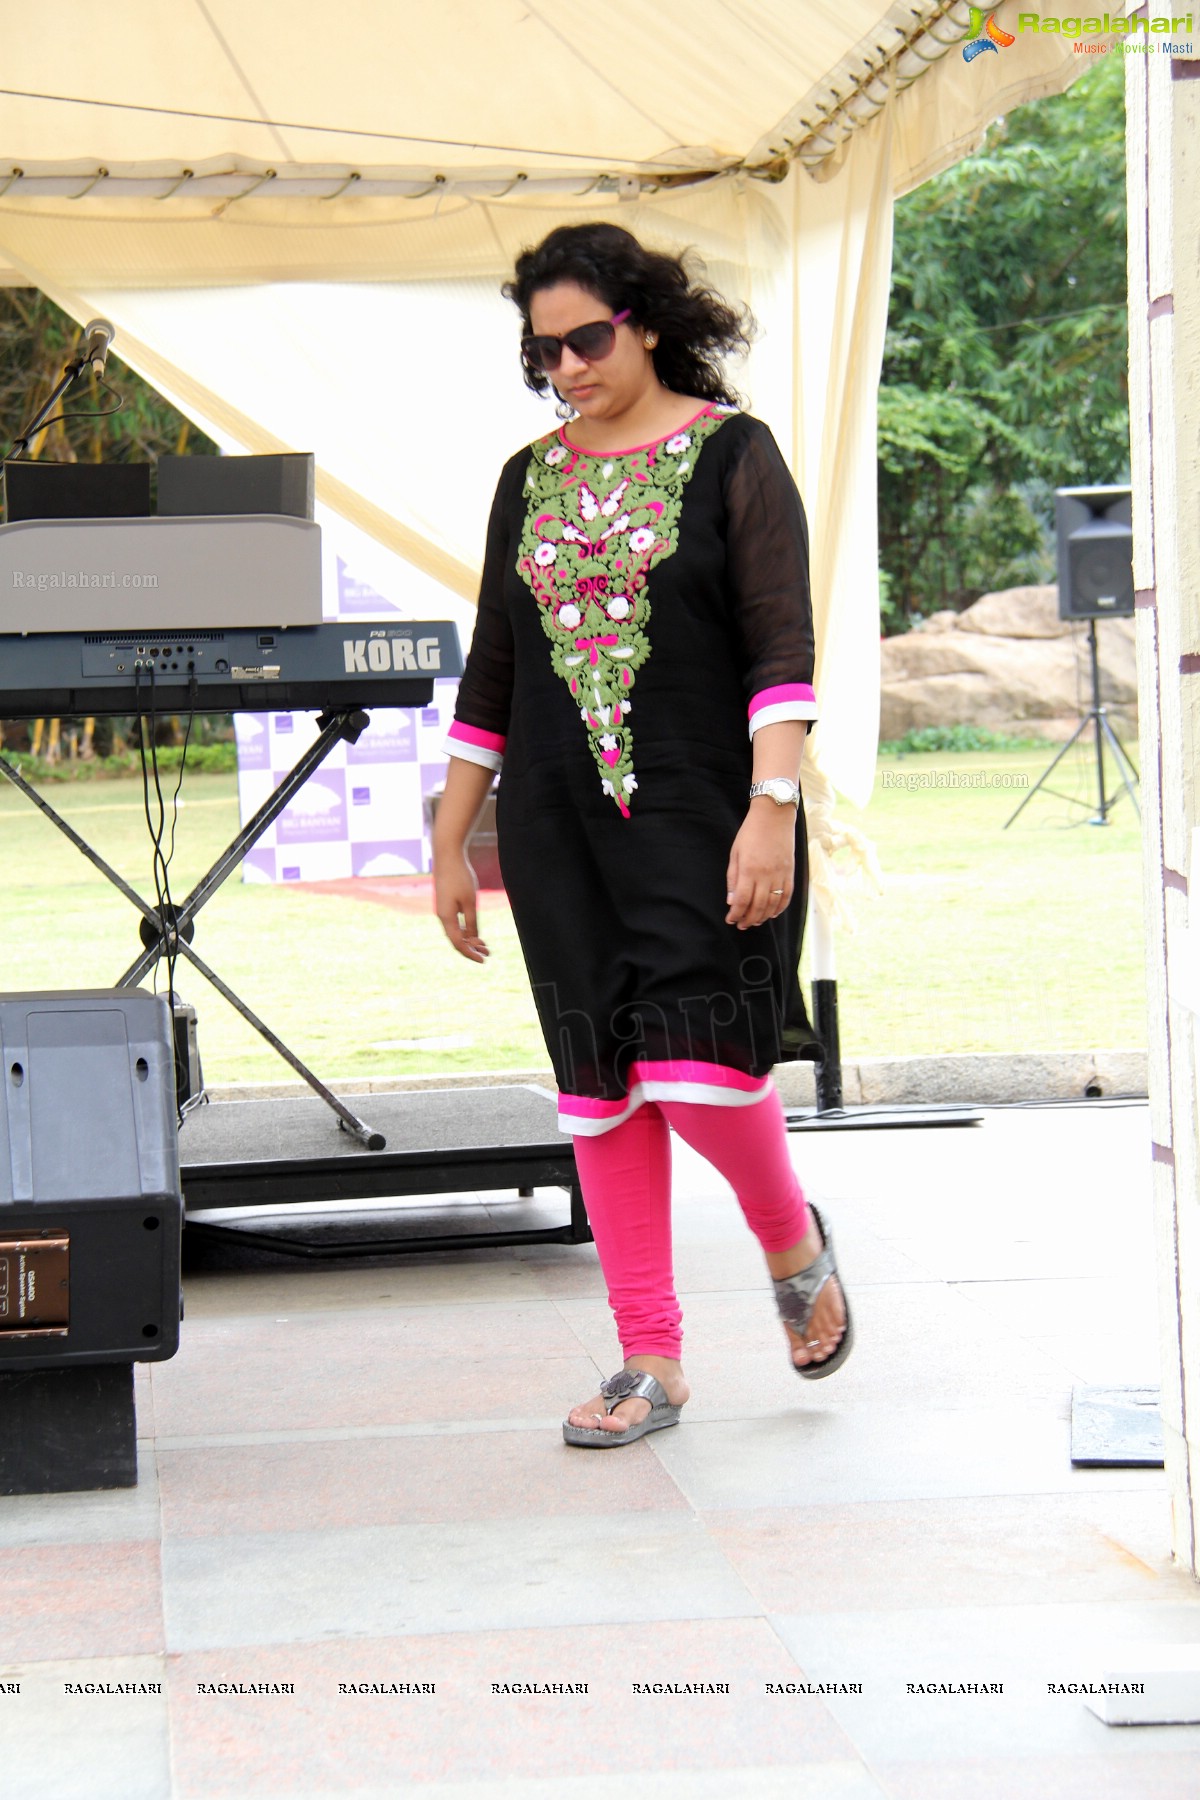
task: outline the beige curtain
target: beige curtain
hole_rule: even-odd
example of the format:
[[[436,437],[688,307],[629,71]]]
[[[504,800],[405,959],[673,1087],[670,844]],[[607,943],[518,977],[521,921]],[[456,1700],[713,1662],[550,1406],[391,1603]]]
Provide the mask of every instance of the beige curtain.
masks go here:
[[[656,245],[696,248],[716,286],[751,305],[762,331],[739,386],[776,433],[795,472],[811,518],[821,720],[810,744],[807,774],[817,839],[833,846],[832,788],[863,804],[872,785],[878,721],[878,618],[874,452],[876,395],[890,274],[892,196],[966,151],[997,111],[1065,86],[1083,63],[1061,37],[1033,35],[967,66],[953,47],[811,174],[797,167],[778,186],[745,174],[622,200],[585,175],[602,124],[622,155],[706,169],[741,157],[765,159],[829,76],[885,25],[877,0],[816,7],[801,32],[790,0],[744,0],[663,8],[678,55],[665,58],[648,42],[644,65],[594,32],[595,8],[563,0],[553,18],[497,0],[434,10],[369,7],[370,42],[356,47],[354,20],[317,55],[302,28],[309,0],[247,9],[213,0],[208,27],[184,45],[152,0],[134,0],[115,62],[104,33],[85,85],[99,105],[14,99],[10,90],[56,93],[39,61],[50,42],[12,35],[0,118],[27,171],[69,167],[80,174],[79,198],[27,198],[0,173],[0,264],[39,286],[81,321],[100,312],[115,320],[119,354],[201,424],[249,450],[313,449],[321,503],[400,557],[419,581],[463,599],[474,595],[490,491],[503,458],[553,421],[518,380],[512,313],[496,292],[517,251],[560,221],[610,215]],[[391,123],[405,110],[408,130],[423,118],[447,179],[420,198],[265,198],[254,169],[379,162],[382,139],[332,131],[334,116]],[[501,145],[514,128],[504,83],[495,81],[523,17],[543,47],[539,73],[555,103],[537,129],[585,170],[578,192],[523,191],[497,151],[495,197],[455,189],[455,173],[480,172],[483,141]],[[176,169],[245,166],[248,198],[214,205],[177,183],[160,198],[87,193],[89,168],[136,175]],[[621,88],[620,131],[611,105],[557,104],[578,87],[585,49],[601,82]],[[433,84],[419,74],[449,32],[456,80]],[[248,87],[267,83],[257,101],[272,119],[303,119],[323,130],[292,132],[255,122]],[[58,27],[87,15],[81,0],[63,0]],[[907,29],[912,9],[887,8],[887,30]],[[465,100],[472,130],[450,129]],[[1004,0],[996,15],[1012,27],[1017,10]],[[557,83],[551,38],[566,58]]]
[[[114,319],[119,354],[198,421],[252,451],[311,449],[317,454],[319,499],[456,595],[473,597],[492,487],[504,458],[555,421],[550,407],[523,389],[515,356],[515,316],[498,291],[517,251],[564,216],[563,207],[489,208],[490,268],[419,282],[296,282],[172,289],[67,284],[57,270],[67,260],[48,220],[7,236],[6,249],[33,281],[80,320],[99,312]],[[743,178],[650,202],[579,201],[565,217],[609,215],[653,244],[696,248],[716,286],[749,304],[762,328],[749,364],[734,375],[752,408],[771,424],[798,477],[812,525],[822,723],[812,742],[813,757],[837,787],[864,802],[870,789],[878,708],[878,615],[874,555],[874,407],[890,262],[889,138],[882,119],[861,134],[836,179],[819,187],[799,172],[778,188]],[[799,229],[801,205],[816,223]]]

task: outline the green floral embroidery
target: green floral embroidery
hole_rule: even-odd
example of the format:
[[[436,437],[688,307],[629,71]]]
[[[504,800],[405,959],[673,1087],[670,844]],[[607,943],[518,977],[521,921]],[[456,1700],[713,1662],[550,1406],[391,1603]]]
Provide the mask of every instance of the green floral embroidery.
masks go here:
[[[517,566],[538,602],[541,622],[552,647],[552,665],[576,699],[605,792],[627,818],[636,786],[629,715],[636,672],[650,656],[648,573],[676,549],[683,492],[703,445],[732,410],[711,405],[677,434],[643,449],[609,457],[584,454],[553,433],[533,444],[526,484],[527,509]]]

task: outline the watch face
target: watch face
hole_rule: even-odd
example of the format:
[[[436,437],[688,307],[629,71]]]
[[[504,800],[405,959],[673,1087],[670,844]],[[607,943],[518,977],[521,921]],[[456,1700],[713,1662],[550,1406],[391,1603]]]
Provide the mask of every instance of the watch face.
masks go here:
[[[783,778],[775,778],[766,783],[767,790],[773,799],[780,803],[787,803],[794,799],[793,785]]]

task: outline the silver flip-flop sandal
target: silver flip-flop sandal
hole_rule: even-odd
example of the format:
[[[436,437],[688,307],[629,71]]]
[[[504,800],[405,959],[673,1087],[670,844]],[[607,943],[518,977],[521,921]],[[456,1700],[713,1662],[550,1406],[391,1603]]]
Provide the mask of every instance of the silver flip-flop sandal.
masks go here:
[[[828,1376],[844,1363],[853,1344],[853,1331],[849,1302],[836,1265],[831,1234],[823,1217],[810,1200],[809,1208],[816,1220],[823,1240],[823,1249],[810,1265],[791,1277],[774,1280],[775,1299],[779,1313],[785,1324],[802,1337],[806,1334],[818,1295],[831,1276],[836,1276],[841,1284],[846,1315],[844,1332],[835,1350],[821,1362],[802,1365],[792,1364],[797,1374],[807,1379],[818,1379]]]
[[[643,1397],[651,1402],[651,1411],[639,1422],[618,1433],[596,1428],[574,1426],[564,1420],[562,1428],[565,1442],[579,1447],[606,1448],[628,1444],[649,1433],[678,1423],[682,1407],[670,1402],[664,1389],[652,1374],[623,1370],[601,1383],[600,1391],[606,1401],[606,1412],[610,1415],[621,1401],[635,1397]]]

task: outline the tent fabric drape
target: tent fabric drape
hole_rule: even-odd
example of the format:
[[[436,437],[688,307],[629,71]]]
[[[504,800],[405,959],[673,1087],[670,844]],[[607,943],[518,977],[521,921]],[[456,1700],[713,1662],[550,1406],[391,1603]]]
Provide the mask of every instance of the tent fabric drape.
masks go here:
[[[894,180],[900,192],[962,153],[987,118],[1068,83],[1083,64],[1069,36],[1022,26],[1018,0],[1001,0],[991,11],[1015,42],[965,64],[957,48],[974,24],[964,0],[736,0],[613,0],[601,10],[582,0],[443,0],[437,8],[362,0],[333,14],[316,0],[206,0],[164,8],[158,0],[122,0],[119,31],[98,26],[91,0],[57,0],[53,31],[30,30],[25,0],[0,0],[5,69],[0,84],[0,188],[13,168],[31,179],[58,172],[78,177],[77,193],[95,178],[159,177],[155,196],[88,207],[104,223],[174,219],[208,222],[214,205],[189,197],[214,170],[242,172],[256,197],[237,206],[242,279],[253,279],[254,236],[259,265],[320,250],[319,242],[283,247],[261,188],[286,183],[299,169],[326,176],[331,197],[347,177],[390,174],[431,192],[362,214],[351,196],[322,203],[325,228],[385,219],[445,224],[458,182],[508,184],[639,176],[647,180],[773,167],[833,114],[857,122],[891,82],[899,105]],[[435,274],[441,229],[409,241],[403,264],[410,273]],[[190,280],[180,266],[161,283],[189,285],[218,247],[205,236]],[[302,240],[320,214],[294,216]],[[207,270],[209,280],[235,279],[229,264]],[[390,273],[402,266],[391,245]],[[368,278],[357,264],[346,277]]]
[[[119,354],[198,422],[254,452],[309,448],[317,454],[319,499],[453,593],[473,599],[492,484],[512,448],[554,425],[552,409],[523,388],[516,360],[516,315],[498,291],[518,248],[540,236],[560,214],[538,207],[505,210],[491,239],[491,266],[454,280],[221,286],[190,290],[65,286],[54,268],[27,264],[27,275],[78,319],[100,312],[117,323]],[[836,179],[801,195],[801,175],[777,188],[743,179],[629,204],[578,207],[580,217],[613,216],[651,244],[697,250],[714,285],[750,306],[761,328],[747,368],[733,371],[752,408],[771,425],[798,477],[812,521],[823,721],[811,748],[838,789],[865,802],[871,783],[878,704],[878,623],[873,504],[853,502],[854,488],[873,496],[874,389],[881,352],[890,258],[887,120],[861,132]],[[800,198],[812,211],[812,229],[796,229]]]
[[[893,197],[967,149],[997,111],[1066,86],[1084,63],[1064,38],[1033,34],[967,65],[953,46],[818,167],[772,184],[739,169],[740,160],[780,149],[783,129],[833,103],[821,83],[848,58],[940,19],[940,36],[966,33],[969,8],[930,0],[880,9],[880,0],[819,0],[798,19],[792,0],[665,0],[650,10],[618,0],[601,17],[583,0],[456,0],[420,10],[365,1],[332,20],[309,1],[162,9],[155,0],[128,0],[120,35],[99,33],[83,0],[60,0],[53,33],[9,32],[0,113],[0,259],[81,320],[102,312],[118,326],[117,352],[201,425],[250,451],[314,450],[321,501],[455,596],[473,598],[492,481],[507,454],[554,422],[519,382],[513,313],[497,292],[518,251],[559,222],[610,216],[657,246],[696,248],[715,287],[749,304],[762,329],[740,387],[783,445],[811,515],[821,721],[809,748],[815,774],[861,804],[873,782],[879,681],[874,459],[876,393],[886,319]],[[430,178],[424,196],[356,198],[346,185],[356,170],[385,167]],[[268,193],[272,174],[302,166],[326,170],[334,199],[283,199]],[[25,196],[4,171],[76,170],[79,199]],[[214,202],[190,192],[190,181],[215,166],[246,172],[247,198]],[[161,177],[158,195],[91,195],[100,172]],[[575,194],[521,187],[521,174],[582,171]],[[94,49],[75,74],[56,49],[75,35]],[[664,171],[727,171],[691,186],[662,187]],[[455,190],[455,177],[494,175],[495,197]],[[618,199],[613,178],[638,168],[647,180]]]

